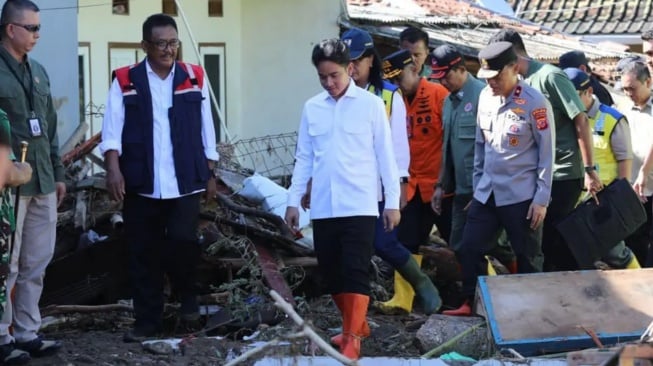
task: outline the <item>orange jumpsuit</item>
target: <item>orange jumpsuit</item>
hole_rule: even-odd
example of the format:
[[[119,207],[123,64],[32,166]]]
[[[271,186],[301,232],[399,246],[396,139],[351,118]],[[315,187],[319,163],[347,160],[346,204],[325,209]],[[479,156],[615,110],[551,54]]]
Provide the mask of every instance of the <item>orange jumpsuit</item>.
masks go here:
[[[443,103],[449,92],[443,85],[430,82],[422,78],[415,96],[410,103],[405,97],[405,102],[407,110],[407,123],[410,152],[409,180],[407,194],[407,201],[412,200],[418,186],[422,202],[429,202],[434,192],[434,186],[437,182],[441,170],[443,136],[442,113]]]

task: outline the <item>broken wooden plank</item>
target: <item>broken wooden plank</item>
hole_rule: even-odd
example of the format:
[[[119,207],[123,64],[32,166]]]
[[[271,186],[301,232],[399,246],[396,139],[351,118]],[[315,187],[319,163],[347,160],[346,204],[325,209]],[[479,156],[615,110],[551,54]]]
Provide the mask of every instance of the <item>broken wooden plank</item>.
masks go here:
[[[500,348],[512,348],[526,356],[595,347],[595,342],[582,328],[591,329],[602,344],[609,345],[639,339],[653,315],[653,269],[627,270],[559,272],[480,277],[477,289],[477,295],[487,316],[495,343]]]
[[[267,247],[263,244],[253,240],[253,248],[257,253],[257,261],[262,271],[263,276],[271,289],[277,291],[283,298],[287,302],[294,306],[296,305],[292,292],[285,279],[279,270],[277,261]]]
[[[65,167],[72,163],[89,153],[101,142],[101,132],[95,135],[77,147],[62,156],[62,162]]]

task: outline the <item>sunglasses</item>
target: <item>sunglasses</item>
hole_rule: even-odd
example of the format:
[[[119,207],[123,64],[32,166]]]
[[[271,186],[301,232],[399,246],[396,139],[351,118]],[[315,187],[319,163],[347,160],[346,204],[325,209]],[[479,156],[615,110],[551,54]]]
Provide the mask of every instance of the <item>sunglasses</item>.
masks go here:
[[[9,23],[15,26],[21,27],[28,31],[28,32],[35,33],[40,31],[41,25],[39,24],[27,24],[13,23]]]

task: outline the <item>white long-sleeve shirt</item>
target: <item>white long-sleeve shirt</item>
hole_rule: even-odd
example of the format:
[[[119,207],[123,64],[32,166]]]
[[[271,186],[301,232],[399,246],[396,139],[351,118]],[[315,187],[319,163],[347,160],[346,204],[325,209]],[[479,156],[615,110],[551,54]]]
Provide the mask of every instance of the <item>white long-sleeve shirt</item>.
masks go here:
[[[378,216],[377,179],[379,173],[384,186],[386,209],[399,209],[399,176],[394,155],[389,124],[382,100],[361,88],[357,87],[351,79],[350,83],[344,95],[336,101],[325,91],[308,100],[305,104],[299,128],[295,165],[288,200],[288,206],[298,208],[308,181],[312,176],[311,205],[311,218],[316,219],[357,216]]]
[[[390,125],[393,147],[398,170],[399,177],[409,177],[410,175],[408,171],[410,163],[410,152],[407,133],[407,118],[406,107],[403,98],[398,88],[393,94],[390,119]]]
[[[157,199],[168,199],[180,197],[174,164],[173,150],[168,112],[173,102],[173,83],[175,68],[171,71],[165,79],[161,79],[151,68],[146,59],[146,68],[149,86],[152,98],[153,122],[153,147],[154,181],[152,194],[141,194],[144,196]],[[112,82],[107,100],[102,129],[102,142],[99,147],[103,155],[110,150],[115,150],[122,155],[122,133],[124,125],[125,111],[122,92],[117,79]],[[202,121],[202,138],[205,155],[207,159],[217,161],[219,157],[216,148],[216,139],[207,85],[205,82],[201,91],[204,98],[201,105]],[[201,192],[200,190],[189,194]]]
[[[408,170],[410,163],[410,152],[407,133],[407,116],[405,103],[399,89],[393,92],[389,119],[390,123],[391,136],[399,177],[410,177]],[[382,185],[380,179],[378,181],[378,191],[377,200],[383,201],[382,192]],[[366,89],[369,91],[370,87],[369,83]]]

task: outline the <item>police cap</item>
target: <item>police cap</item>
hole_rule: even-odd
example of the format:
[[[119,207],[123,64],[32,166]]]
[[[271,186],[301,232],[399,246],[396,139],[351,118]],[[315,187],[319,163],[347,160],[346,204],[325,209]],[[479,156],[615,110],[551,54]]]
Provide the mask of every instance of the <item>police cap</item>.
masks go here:
[[[585,90],[591,86],[590,79],[586,72],[578,68],[569,67],[564,69],[565,73],[574,85],[577,91],[581,91]]]
[[[492,43],[488,45],[479,52],[479,61],[481,66],[477,75],[480,78],[492,78],[498,75],[505,66],[517,61],[517,56],[514,50],[512,43],[503,41],[500,42]]]
[[[391,54],[384,58],[382,65],[383,70],[384,78],[389,79],[396,77],[403,71],[406,66],[412,63],[412,59],[411,54],[408,50],[401,50]]]

